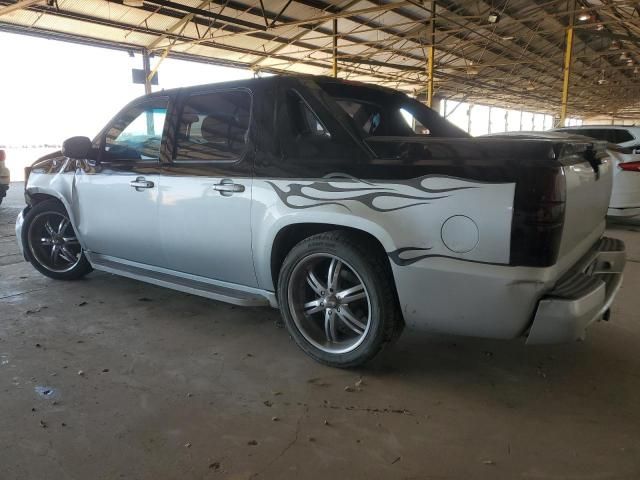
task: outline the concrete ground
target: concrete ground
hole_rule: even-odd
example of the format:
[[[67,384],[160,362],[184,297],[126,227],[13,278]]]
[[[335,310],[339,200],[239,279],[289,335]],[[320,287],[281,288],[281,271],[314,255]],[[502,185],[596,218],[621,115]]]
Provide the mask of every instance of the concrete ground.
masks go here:
[[[0,479],[299,479],[305,478],[361,479],[640,479],[640,315],[637,297],[640,286],[640,227],[613,226],[608,233],[627,241],[629,260],[624,284],[613,309],[611,322],[593,325],[585,342],[559,346],[525,347],[521,341],[494,341],[405,333],[399,342],[367,368],[346,372],[321,366],[304,356],[278,324],[278,312],[268,309],[243,309],[97,272],[80,282],[55,282],[40,275],[17,254],[12,222],[22,202],[19,185],[13,187],[9,200],[0,207]]]

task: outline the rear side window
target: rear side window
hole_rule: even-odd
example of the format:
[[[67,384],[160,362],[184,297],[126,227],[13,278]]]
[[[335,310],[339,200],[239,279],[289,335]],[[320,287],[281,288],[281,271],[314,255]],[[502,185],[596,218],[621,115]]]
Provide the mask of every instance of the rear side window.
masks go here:
[[[175,161],[235,161],[241,157],[246,147],[251,108],[251,95],[245,90],[234,90],[191,95],[187,100],[181,114],[176,144]]]
[[[385,108],[380,105],[373,102],[360,101],[355,99],[343,98],[334,99],[351,118],[359,129],[366,137],[375,136],[402,136],[429,135],[430,131],[411,113],[406,109],[401,106],[397,108]]]
[[[330,133],[317,116],[300,96],[294,91],[287,92],[287,101],[290,109],[290,113],[293,127],[296,131],[297,135],[301,136],[330,137]]]
[[[403,94],[384,89],[369,87],[364,85],[339,83],[328,80],[319,80],[318,83],[324,92],[335,101],[348,116],[356,128],[364,138],[386,136],[423,136],[469,138],[468,134],[451,124],[434,111],[418,101]]]
[[[612,142],[615,143],[622,143],[634,140],[634,138],[630,133],[629,131],[621,129],[614,129],[616,130],[612,130],[613,138]]]
[[[615,143],[612,139],[612,130],[608,129],[589,129],[584,132],[584,135],[599,140]]]

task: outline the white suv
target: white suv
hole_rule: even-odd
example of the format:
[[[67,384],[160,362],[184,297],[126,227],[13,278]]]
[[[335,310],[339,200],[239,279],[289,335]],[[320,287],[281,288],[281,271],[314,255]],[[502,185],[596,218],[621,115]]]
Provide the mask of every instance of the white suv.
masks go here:
[[[0,205],[3,199],[6,195],[6,193],[9,187],[10,179],[10,174],[8,169],[5,165],[5,158],[6,156],[5,151],[0,149]]]

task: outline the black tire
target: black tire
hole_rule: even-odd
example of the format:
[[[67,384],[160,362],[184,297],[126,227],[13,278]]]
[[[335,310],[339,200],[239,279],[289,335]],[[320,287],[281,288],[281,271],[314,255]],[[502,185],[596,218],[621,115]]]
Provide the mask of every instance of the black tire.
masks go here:
[[[404,324],[397,300],[391,271],[387,260],[368,238],[349,232],[337,230],[311,236],[297,244],[286,257],[279,274],[277,294],[280,307],[287,329],[299,347],[307,354],[319,362],[333,367],[350,368],[362,365],[370,360],[401,334]],[[328,288],[331,283],[331,261],[343,262],[335,282],[336,292],[318,293],[317,289]],[[343,300],[347,300],[347,304],[340,304],[339,293],[357,289],[362,285],[364,297],[349,303],[348,299],[362,294],[344,294]],[[325,287],[314,282],[324,270],[328,271]],[[348,287],[337,294],[339,283],[344,280]],[[333,321],[337,325],[333,330],[327,327]],[[361,322],[356,325],[348,318],[355,318]],[[338,340],[348,339],[350,335],[354,338],[345,343]],[[353,313],[366,311],[365,315],[357,316]],[[335,320],[327,319],[327,315],[334,315]],[[324,309],[314,313],[319,307]],[[366,318],[366,328],[362,327]],[[329,262],[328,268],[322,268]],[[312,301],[305,303],[309,297]]]
[[[48,277],[58,280],[76,280],[81,278],[92,271],[92,267],[86,258],[77,240],[76,235],[66,210],[59,201],[53,199],[40,202],[32,207],[25,216],[22,231],[22,241],[27,259],[39,272]],[[60,232],[56,231],[61,227],[63,218],[69,223]],[[54,247],[59,249],[57,255],[52,254]],[[47,228],[53,227],[55,232],[51,233]],[[52,241],[49,243],[43,243],[47,239]]]

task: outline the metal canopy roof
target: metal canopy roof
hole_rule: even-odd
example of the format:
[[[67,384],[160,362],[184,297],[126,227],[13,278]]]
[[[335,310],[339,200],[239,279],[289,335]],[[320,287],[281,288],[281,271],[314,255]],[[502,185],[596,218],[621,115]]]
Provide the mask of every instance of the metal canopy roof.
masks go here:
[[[425,95],[427,76],[427,48],[432,44],[431,21],[435,17],[435,52],[434,73],[435,95],[456,100],[528,109],[557,114],[560,108],[566,29],[573,15],[575,36],[569,90],[569,116],[612,115],[637,118],[640,114],[640,1],[615,0],[415,0],[181,0],[177,1],[89,0],[0,0],[0,30],[17,32],[120,48],[153,51],[158,59],[168,56],[248,68],[258,71],[318,74],[331,74],[333,58],[333,39],[337,38],[338,77],[395,87],[416,95]],[[338,27],[334,36],[334,20]]]

